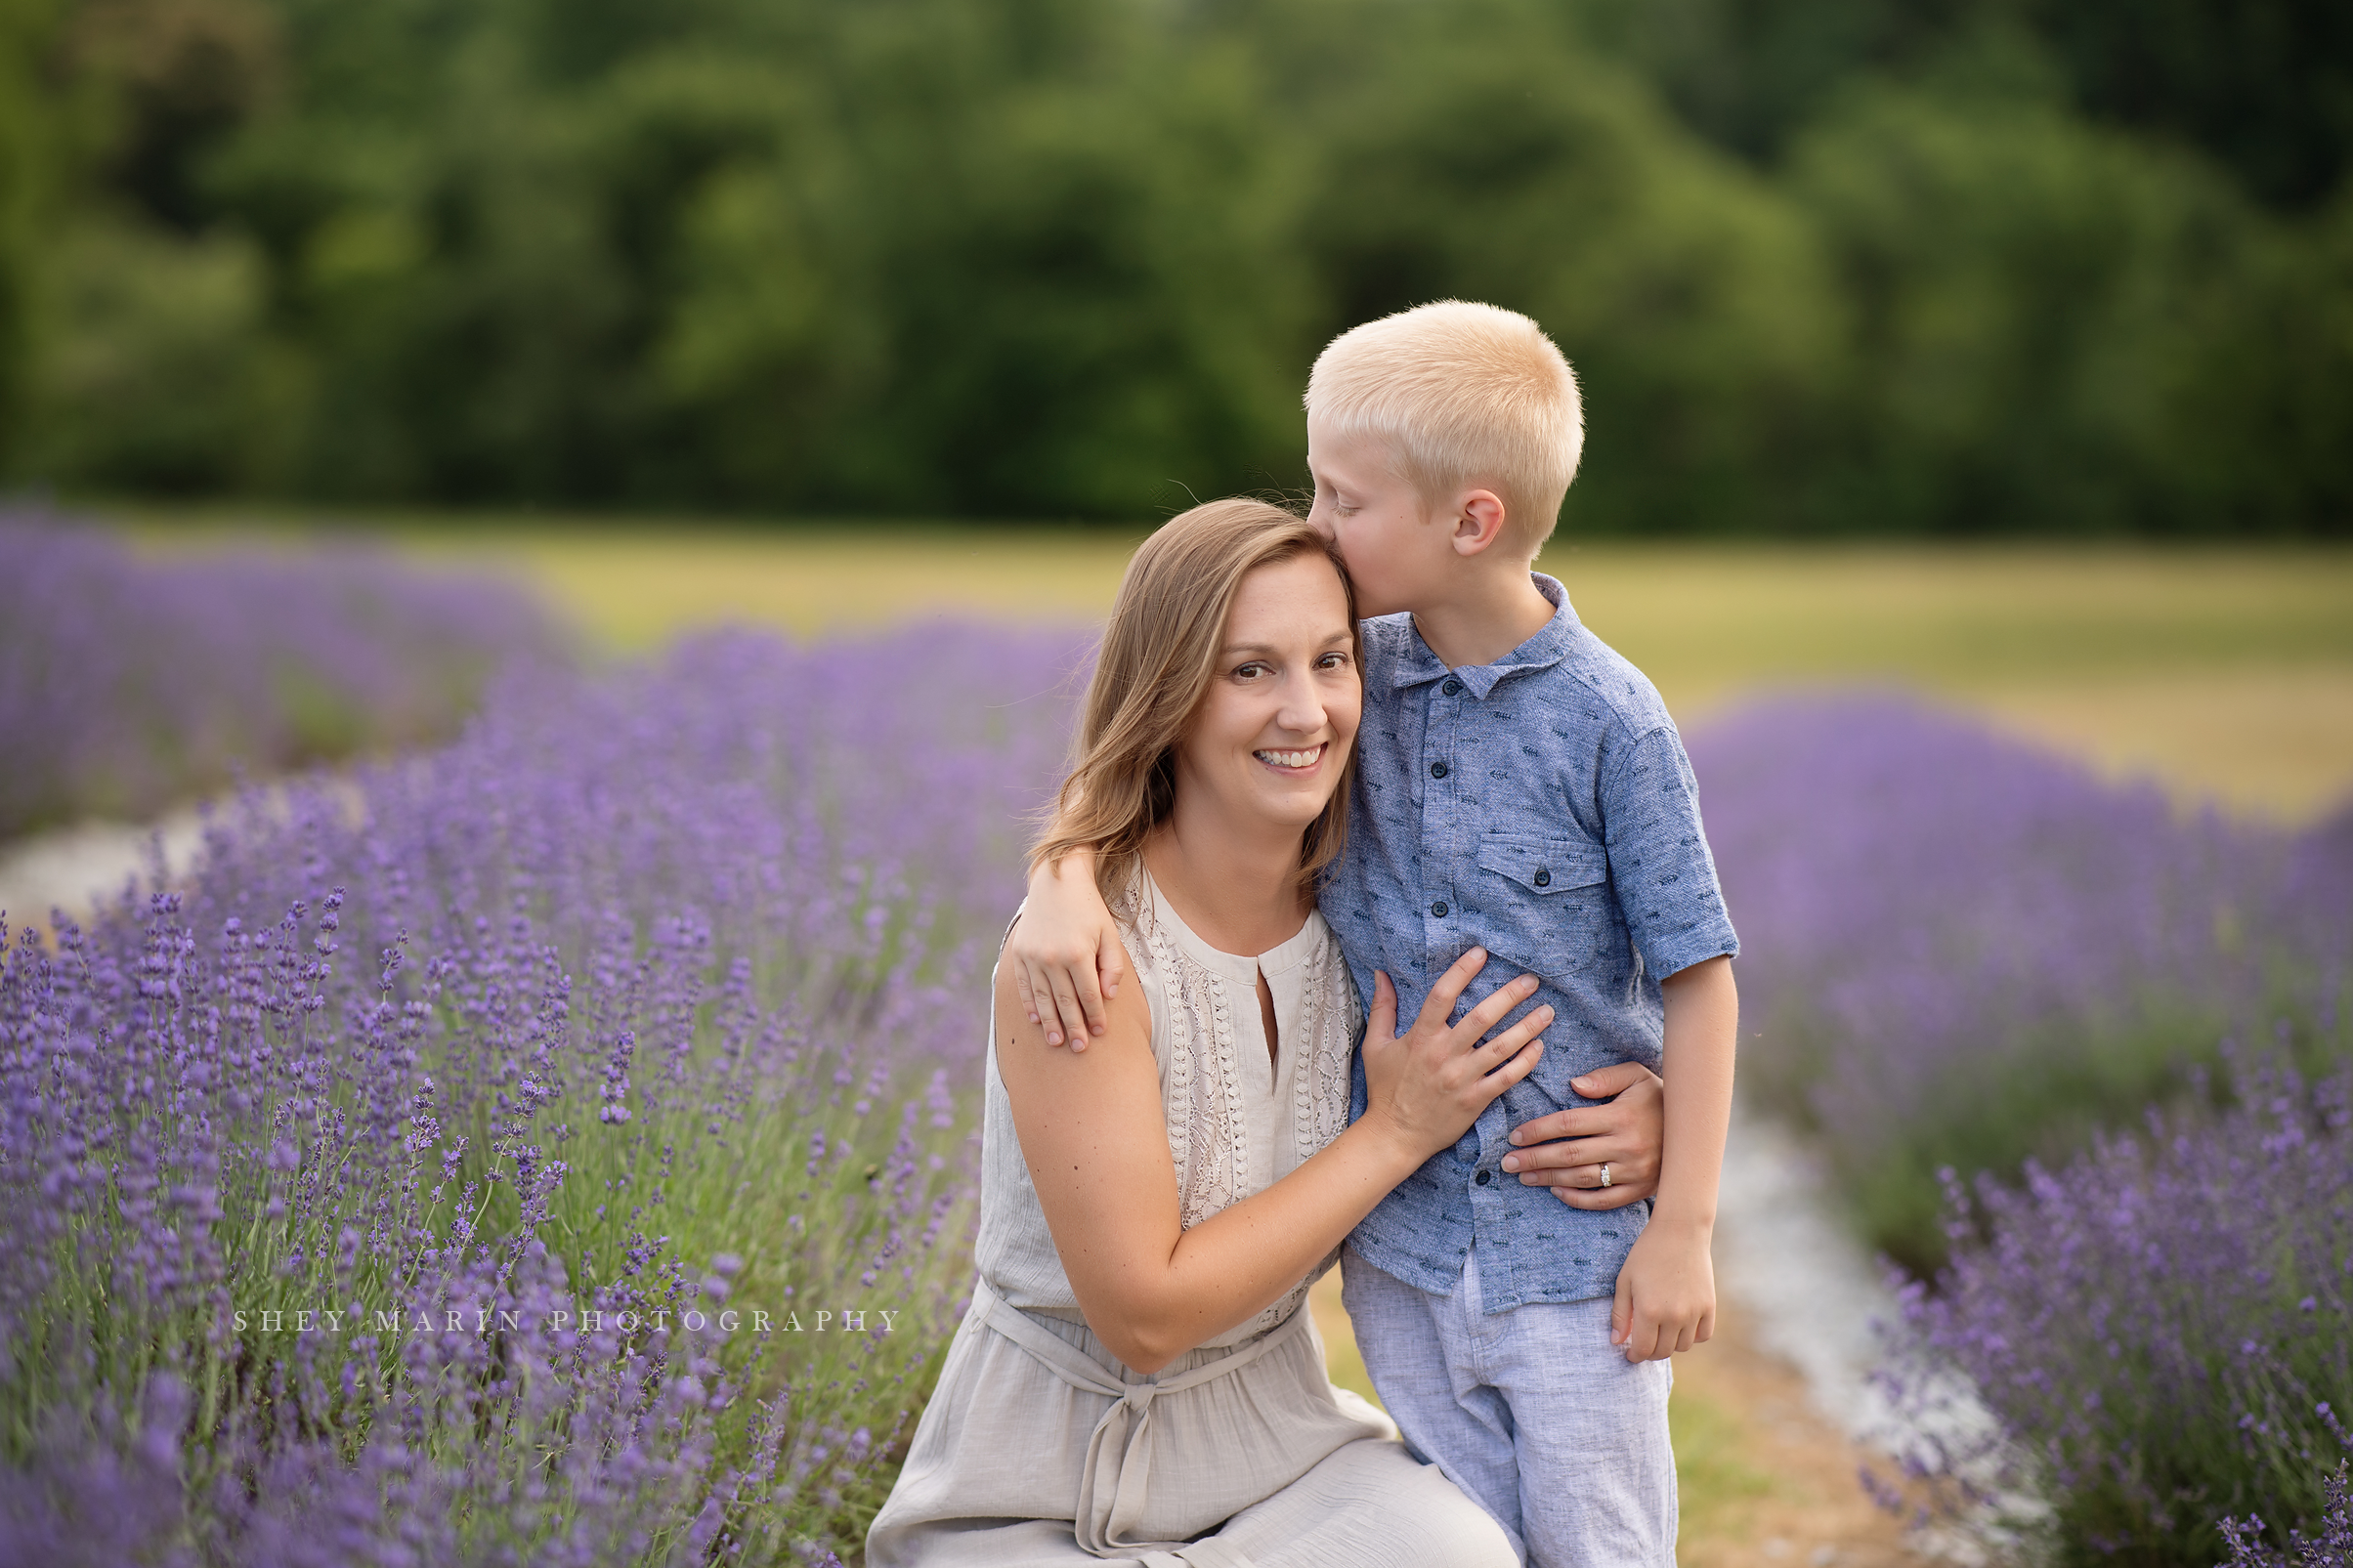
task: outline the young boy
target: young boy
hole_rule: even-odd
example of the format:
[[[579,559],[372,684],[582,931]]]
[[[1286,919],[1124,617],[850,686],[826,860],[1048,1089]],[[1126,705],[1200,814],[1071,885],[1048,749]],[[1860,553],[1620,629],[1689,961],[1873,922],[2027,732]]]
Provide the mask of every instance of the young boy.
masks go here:
[[[1538,1568],[1673,1563],[1677,1493],[1666,1420],[1669,1355],[1711,1336],[1715,1300],[1709,1250],[1730,1104],[1737,1007],[1729,960],[1737,951],[1700,826],[1694,781],[1676,732],[1651,683],[1580,625],[1559,582],[1530,571],[1576,469],[1583,432],[1570,366],[1532,320],[1492,307],[1445,301],[1362,325],[1333,341],[1313,367],[1306,399],[1314,522],[1339,544],[1365,614],[1365,702],[1348,848],[1318,897],[1369,1007],[1376,969],[1391,976],[1400,1022],[1416,1017],[1433,981],[1474,946],[1494,955],[1461,1008],[1527,970],[1557,1014],[1540,1066],[1490,1107],[1468,1135],[1394,1189],[1355,1231],[1343,1257],[1345,1300],[1375,1385],[1408,1442],[1491,1512]],[[1606,1165],[1564,1178],[1549,1143],[1582,1127],[1570,1112],[1610,1091],[1596,1071],[1633,1061],[1665,1076],[1665,1132],[1654,1208],[1589,1208],[1554,1201],[1548,1183],[1610,1186]],[[1120,951],[1089,878],[1040,869],[1008,956],[1050,981],[1078,1047],[1079,994],[1093,992],[1097,965],[1047,961],[1093,946],[1109,986]]]

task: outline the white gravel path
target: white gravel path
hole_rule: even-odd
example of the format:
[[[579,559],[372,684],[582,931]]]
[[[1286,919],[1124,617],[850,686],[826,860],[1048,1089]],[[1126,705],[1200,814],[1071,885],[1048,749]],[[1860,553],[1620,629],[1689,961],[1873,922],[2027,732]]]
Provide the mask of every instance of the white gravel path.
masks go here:
[[[85,919],[100,903],[120,893],[130,879],[149,886],[159,836],[166,886],[175,886],[190,874],[203,847],[207,805],[192,802],[143,826],[95,820],[12,841],[0,841],[0,907],[12,931],[28,926],[50,927],[53,907],[77,919]],[[214,803],[223,814],[234,816],[257,806],[278,817],[290,808],[289,792],[326,790],[351,825],[365,820],[365,796],[352,773],[323,770],[269,784]]]
[[[1885,1427],[1891,1415],[1884,1397],[1865,1380],[1881,1354],[1880,1326],[1899,1321],[1898,1305],[1867,1255],[1836,1214],[1818,1163],[1789,1130],[1743,1108],[1736,1110],[1725,1160],[1715,1255],[1723,1290],[1747,1311],[1763,1346],[1800,1369],[1819,1409],[1852,1436],[1865,1437]]]
[[[1886,1358],[1902,1312],[1878,1267],[1844,1223],[1818,1158],[1785,1126],[1736,1105],[1725,1162],[1714,1254],[1722,1291],[1746,1311],[1762,1346],[1799,1369],[1818,1409],[1860,1444],[1885,1455],[1983,1449],[1996,1424],[1971,1386],[1956,1377],[1938,1385],[1936,1409],[1927,1417],[1898,1409],[1869,1376]],[[1970,1466],[1979,1485],[2000,1496],[1963,1527],[1941,1525],[1913,1538],[1922,1554],[1965,1565],[2026,1560],[2032,1555],[2019,1529],[2048,1512],[2041,1499],[1997,1485],[1989,1463]]]
[[[169,878],[185,876],[201,845],[203,824],[196,808],[190,806],[146,826],[92,821],[0,845],[0,913],[5,913],[12,932],[29,926],[50,927],[53,908],[78,919],[86,917],[99,901],[119,892],[129,879],[147,880],[158,834]]]

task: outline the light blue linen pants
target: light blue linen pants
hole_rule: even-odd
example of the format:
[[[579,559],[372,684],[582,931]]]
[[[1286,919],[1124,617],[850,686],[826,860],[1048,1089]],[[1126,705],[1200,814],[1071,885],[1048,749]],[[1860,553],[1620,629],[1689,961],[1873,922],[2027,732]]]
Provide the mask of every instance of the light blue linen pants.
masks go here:
[[[1435,1295],[1407,1285],[1365,1261],[1350,1246],[1342,1257],[1344,1300],[1374,1385],[1409,1446],[1497,1519],[1530,1568],[1674,1568],[1678,1499],[1668,1423],[1669,1361],[1630,1364],[1608,1338],[1611,1299],[1525,1305],[1490,1316],[1480,1311],[1475,1248],[1453,1294]]]

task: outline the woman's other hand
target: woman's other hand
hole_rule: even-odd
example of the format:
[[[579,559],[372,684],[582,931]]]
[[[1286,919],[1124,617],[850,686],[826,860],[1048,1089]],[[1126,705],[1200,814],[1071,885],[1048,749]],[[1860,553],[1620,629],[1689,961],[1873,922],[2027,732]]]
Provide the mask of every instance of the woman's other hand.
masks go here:
[[[1550,1186],[1558,1198],[1576,1208],[1612,1209],[1655,1195],[1663,1143],[1664,1084],[1656,1074],[1639,1063],[1618,1063],[1570,1081],[1577,1094],[1604,1103],[1555,1112],[1523,1123],[1510,1133],[1516,1151],[1503,1157],[1503,1168],[1525,1184]],[[1608,1186],[1601,1183],[1604,1165],[1609,1174]]]
[[[1476,947],[1457,960],[1433,987],[1412,1029],[1402,1036],[1395,1034],[1396,996],[1388,974],[1376,972],[1376,994],[1363,1050],[1368,1089],[1367,1120],[1377,1118],[1421,1160],[1456,1143],[1492,1100],[1532,1072],[1543,1050],[1540,1033],[1555,1016],[1550,1005],[1539,1006],[1481,1045],[1481,1037],[1537,991],[1536,977],[1525,974],[1498,989],[1452,1026],[1446,1021],[1466,988],[1484,966],[1488,954]]]

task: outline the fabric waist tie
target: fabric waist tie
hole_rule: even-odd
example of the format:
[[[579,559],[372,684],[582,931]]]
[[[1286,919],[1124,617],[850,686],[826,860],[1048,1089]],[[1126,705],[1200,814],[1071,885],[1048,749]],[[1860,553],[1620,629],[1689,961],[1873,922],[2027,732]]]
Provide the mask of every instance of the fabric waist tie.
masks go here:
[[[1087,1451],[1074,1524],[1077,1543],[1093,1555],[1168,1553],[1173,1561],[1204,1568],[1237,1563],[1231,1549],[1218,1549],[1214,1539],[1192,1544],[1137,1541],[1130,1535],[1147,1504],[1154,1441],[1152,1411],[1156,1398],[1197,1387],[1232,1374],[1303,1335],[1311,1316],[1303,1304],[1283,1323],[1231,1354],[1157,1380],[1117,1380],[1094,1361],[1002,1299],[983,1279],[975,1279],[974,1299],[989,1327],[1012,1341],[1070,1386],[1113,1400],[1093,1428]]]

